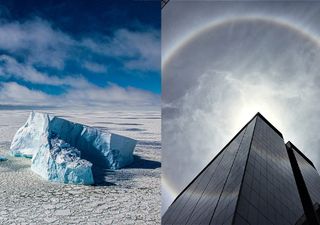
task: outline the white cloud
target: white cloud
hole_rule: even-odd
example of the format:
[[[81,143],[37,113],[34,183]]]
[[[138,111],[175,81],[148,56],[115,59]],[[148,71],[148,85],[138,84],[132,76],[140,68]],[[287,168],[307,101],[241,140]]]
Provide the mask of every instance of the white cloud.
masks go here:
[[[125,67],[129,69],[146,70],[159,70],[160,66],[160,36],[159,31],[151,29],[144,31],[130,31],[126,29],[120,29],[115,31],[113,35],[109,36],[105,36],[99,35],[94,39],[90,37],[84,37],[83,40],[77,40],[67,34],[52,26],[49,22],[36,17],[35,19],[21,23],[17,21],[13,22],[9,22],[4,20],[0,21],[0,48],[9,52],[25,58],[27,64],[32,65],[48,66],[60,69],[64,67],[66,60],[71,60],[75,57],[79,57],[79,52],[85,49],[97,54],[118,58],[123,62]],[[90,70],[100,71],[104,68],[92,64],[92,62],[85,67]]]
[[[113,84],[103,87],[92,84],[89,77],[84,74],[69,74],[65,68],[66,62],[78,63],[77,67],[82,68],[84,72],[89,71],[104,74],[108,72],[108,66],[93,61],[94,57],[110,57],[115,61],[122,63],[124,69],[150,71],[160,70],[160,37],[158,31],[150,29],[143,31],[130,31],[125,29],[115,30],[113,34],[109,36],[97,35],[93,38],[88,36],[77,39],[53,26],[50,22],[37,18],[22,22],[16,21],[0,20],[0,50],[2,50],[0,57],[0,104],[29,105],[49,105],[67,107],[71,106],[114,107],[150,107],[159,106],[161,100],[158,95],[130,87],[124,88]],[[63,94],[57,95],[52,95],[38,89],[44,85],[54,88],[60,87],[64,90]],[[63,71],[63,74],[54,74],[54,71]],[[27,87],[23,85],[24,82],[29,83]],[[37,87],[37,89],[32,89],[28,87]],[[16,83],[7,81],[18,81]]]
[[[53,101],[53,97],[44,93],[40,91],[32,90],[25,87],[14,82],[10,82],[6,83],[1,83],[0,86],[0,104],[17,105],[39,105],[41,104],[46,105],[52,101]]]
[[[47,85],[58,86],[65,85],[73,87],[84,87],[89,85],[89,83],[84,77],[80,75],[66,76],[62,78],[57,76],[51,75],[41,72],[37,70],[31,65],[18,62],[16,59],[7,55],[0,55],[0,77],[8,78],[12,77],[35,84],[43,84]]]
[[[59,95],[49,95],[41,91],[31,89],[13,82],[9,82],[0,84],[0,104],[9,105],[20,105],[60,107],[69,107],[74,108],[89,107],[112,108],[145,108],[149,107],[153,108],[159,106],[160,96],[154,94],[149,92],[133,88],[125,88],[112,84],[107,87],[103,88],[87,83],[85,87],[80,85],[80,87],[76,88],[74,87],[69,89],[65,94]]]
[[[121,29],[116,31],[112,37],[106,37],[102,40],[98,41],[91,39],[83,39],[82,45],[90,49],[95,52],[108,56],[121,57],[125,59],[124,65],[129,69],[150,70],[160,70],[160,60],[161,56],[160,47],[160,35],[158,31],[154,30],[148,30],[144,32],[137,32],[130,31],[126,29]]]
[[[160,96],[158,96],[149,92],[133,88],[125,88],[112,84],[109,86],[104,88],[100,88],[93,85],[87,87],[85,90],[81,89],[76,89],[72,90],[66,94],[65,98],[67,102],[71,104],[84,105],[89,105],[91,104],[95,106],[111,106],[115,107],[120,106],[139,107],[148,106],[154,106],[159,104]]]
[[[160,35],[157,31],[137,32],[133,32],[123,29],[116,32],[114,38],[112,43],[111,41],[112,51],[121,56],[136,56],[136,59],[129,60],[126,64],[127,68],[132,69],[140,69],[144,70],[155,69],[160,69],[160,53],[159,49],[160,47]]]
[[[0,26],[0,48],[19,55],[26,55],[28,64],[37,64],[59,68],[63,68],[64,62],[68,56],[70,48],[76,44],[76,41],[66,34],[56,29],[52,28],[51,24],[46,21],[36,18],[36,19],[24,22],[25,23],[1,21]]]
[[[107,66],[105,66],[105,65],[92,62],[86,61],[85,63],[84,61],[83,67],[90,71],[97,73],[106,73],[107,71]]]
[[[27,81],[38,84],[63,85],[61,84],[63,84],[62,80],[57,77],[51,76],[53,77],[50,77],[46,74],[42,73],[38,71],[33,67],[32,66],[17,62],[16,59],[7,55],[0,55],[0,76],[5,77],[16,77],[21,79],[25,81]]]
[[[131,87],[123,88],[114,84],[111,84],[106,87],[100,87],[91,83],[81,75],[77,75],[60,77],[46,74],[47,73],[40,72],[30,65],[18,62],[16,59],[7,55],[0,55],[0,78],[2,77],[6,79],[13,78],[31,83],[32,84],[38,84],[64,87],[65,93],[57,96],[53,95],[50,95],[38,90],[33,90],[13,82],[3,82],[1,85],[0,96],[0,104],[14,104],[18,105],[25,104],[41,106],[42,105],[48,105],[60,107],[68,107],[73,106],[82,107],[86,106],[99,107],[154,107],[160,105],[160,98],[158,95],[145,91],[137,89]],[[99,64],[96,64],[87,64],[91,70],[102,70]]]

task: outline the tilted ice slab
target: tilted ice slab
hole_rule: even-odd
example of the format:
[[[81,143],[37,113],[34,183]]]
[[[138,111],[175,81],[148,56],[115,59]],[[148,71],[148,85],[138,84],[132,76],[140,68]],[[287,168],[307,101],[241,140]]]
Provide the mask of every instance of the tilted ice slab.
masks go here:
[[[79,150],[71,146],[67,143],[57,137],[51,136],[47,145],[40,146],[39,150],[35,154],[32,159],[31,169],[35,172],[48,180],[61,182],[63,183],[86,184],[93,184],[94,182],[92,171],[92,163],[86,160],[80,158],[81,154]]]
[[[67,183],[72,183],[91,184],[94,182],[92,174],[92,166],[96,166],[113,169],[118,169],[127,165],[133,162],[133,153],[136,143],[133,139],[108,132],[104,132],[98,129],[66,120],[61,118],[42,113],[32,112],[24,126],[19,129],[14,137],[10,148],[11,152],[14,156],[22,156],[32,158],[32,162],[31,169],[46,179],[56,181]]]

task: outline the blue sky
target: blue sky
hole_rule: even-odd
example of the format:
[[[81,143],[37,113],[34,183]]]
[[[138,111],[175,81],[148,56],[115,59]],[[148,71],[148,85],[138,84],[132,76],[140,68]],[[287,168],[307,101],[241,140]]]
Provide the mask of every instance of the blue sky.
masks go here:
[[[161,81],[160,76],[160,3],[156,2],[132,1],[72,1],[0,1],[0,105],[7,105],[71,107],[92,106],[103,107],[160,106]]]

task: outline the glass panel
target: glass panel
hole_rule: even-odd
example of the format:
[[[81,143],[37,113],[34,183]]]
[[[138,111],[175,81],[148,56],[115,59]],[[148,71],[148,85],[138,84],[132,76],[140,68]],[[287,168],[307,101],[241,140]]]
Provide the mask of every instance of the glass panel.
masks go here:
[[[262,118],[258,117],[249,154],[247,170],[245,171],[244,182],[240,195],[239,204],[237,210],[240,216],[250,224],[294,224],[303,213],[303,211],[291,167],[284,142],[281,136],[268,125]],[[249,212],[242,207],[248,208]],[[237,219],[234,224],[238,224]]]
[[[210,220],[214,224],[218,224],[213,221],[219,220],[219,224],[226,224],[231,223],[235,209],[237,198],[239,192],[249,148],[255,122],[255,118],[248,126],[239,133],[223,151],[186,189],[175,201],[169,208],[162,219],[162,224],[210,224]]]

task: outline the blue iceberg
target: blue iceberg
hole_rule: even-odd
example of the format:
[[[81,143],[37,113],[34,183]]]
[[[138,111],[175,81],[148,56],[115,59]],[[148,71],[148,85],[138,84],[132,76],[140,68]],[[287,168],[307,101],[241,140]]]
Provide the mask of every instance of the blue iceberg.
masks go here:
[[[7,161],[7,158],[3,156],[0,155],[0,161]]]
[[[31,170],[48,180],[66,183],[81,184],[94,184],[92,170],[93,165],[101,168],[118,169],[128,165],[133,162],[133,152],[137,141],[130,138],[108,132],[104,132],[98,129],[77,123],[74,123],[64,119],[43,113],[32,112],[24,126],[19,129],[13,139],[10,149],[12,155],[19,157],[25,157],[32,158]]]
[[[49,140],[49,148],[45,145],[40,148],[36,153],[32,159],[31,169],[35,172],[48,180],[60,182],[64,183],[83,184],[93,184],[94,182],[92,171],[92,164],[88,161],[80,158],[81,154],[79,150],[71,146],[67,143],[62,140],[56,137],[52,138],[52,136]]]

